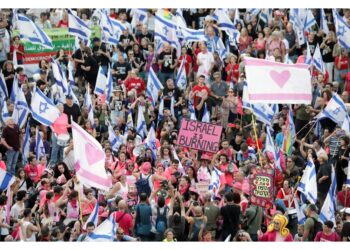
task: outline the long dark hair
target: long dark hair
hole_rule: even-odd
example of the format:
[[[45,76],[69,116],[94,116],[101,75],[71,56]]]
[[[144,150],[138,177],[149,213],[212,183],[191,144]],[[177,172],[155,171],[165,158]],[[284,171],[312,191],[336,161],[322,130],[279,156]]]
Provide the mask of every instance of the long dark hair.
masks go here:
[[[59,162],[54,168],[53,171],[54,169],[54,178],[58,178],[61,174],[59,170],[58,171],[58,166],[61,165],[64,167],[64,173],[63,173],[67,181],[70,179],[71,179],[71,175],[67,165],[63,162]]]

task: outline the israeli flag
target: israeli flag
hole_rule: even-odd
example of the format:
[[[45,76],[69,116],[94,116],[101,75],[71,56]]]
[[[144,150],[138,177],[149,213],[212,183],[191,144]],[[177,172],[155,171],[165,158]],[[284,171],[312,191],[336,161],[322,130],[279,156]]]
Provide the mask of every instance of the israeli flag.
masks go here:
[[[45,156],[46,152],[45,153],[45,149],[42,138],[39,131],[39,127],[37,125],[36,132],[36,146],[35,150],[36,154],[36,160],[39,161],[40,157]]]
[[[271,9],[262,9],[259,16],[260,20],[264,22],[266,24],[268,24],[269,18],[271,17],[272,11]]]
[[[0,169],[0,190],[4,191],[14,183],[16,179],[16,177],[6,171],[2,169]]]
[[[326,17],[325,13],[323,8],[321,9],[320,10],[320,29],[322,29],[324,33],[328,35],[329,34],[329,30]]]
[[[195,110],[194,106],[193,101],[189,100],[188,103],[188,107],[190,114],[190,119],[193,120],[197,120],[195,112]]]
[[[152,125],[145,140],[146,147],[150,149],[151,151],[152,157],[155,161],[157,158],[157,154],[156,139],[154,126]]]
[[[210,184],[208,190],[212,192],[213,196],[212,195],[213,199],[215,195],[217,195],[218,192],[221,184],[220,177],[222,173],[222,172],[217,169],[214,167],[211,175],[211,179]]]
[[[335,224],[336,203],[336,192],[337,186],[335,172],[333,166],[332,168],[332,174],[331,179],[332,177],[332,182],[330,187],[323,205],[320,212],[319,217],[319,221],[323,222],[328,221],[328,220],[333,222]]]
[[[210,113],[207,107],[207,105],[205,102],[204,106],[204,110],[202,120],[202,122],[205,122],[210,123]]]
[[[161,11],[158,11],[155,16],[155,23],[154,36],[155,40],[158,40],[164,42],[168,42],[172,47],[176,48],[177,55],[179,56],[181,52],[181,46],[178,39],[177,34],[177,25],[171,21],[167,20],[161,16]]]
[[[52,58],[51,57],[51,62],[53,74],[55,81],[55,82],[61,89],[64,95],[68,93],[68,85],[66,77],[62,70],[61,66],[57,64],[57,62]]]
[[[48,126],[55,122],[56,119],[60,116],[60,112],[58,109],[49,98],[42,93],[39,88],[35,88],[37,89],[32,97],[31,104],[31,111],[33,118],[43,125]]]
[[[160,121],[164,120],[163,119],[164,103],[164,101],[163,97],[160,97],[160,101],[158,111],[158,113],[157,122],[159,126]]]
[[[95,127],[95,125],[93,111],[92,98],[91,100],[90,88],[88,84],[88,88],[85,94],[84,99],[84,103],[85,105],[88,109],[88,119],[93,127]]]
[[[106,103],[109,107],[110,99],[112,94],[113,88],[113,79],[111,67],[109,65],[107,75],[106,95]]]
[[[184,58],[181,63],[180,67],[177,74],[176,80],[175,82],[177,87],[181,90],[185,90],[187,86],[187,79],[186,70],[184,64],[185,66],[185,61],[186,59]]]
[[[178,27],[178,28],[181,27],[186,28],[187,26],[186,22],[183,16],[183,12],[182,9],[177,8],[175,14],[176,19]]]
[[[107,10],[102,10],[100,24],[102,40],[109,44],[116,45],[120,42],[119,41],[120,36],[126,28],[120,21],[113,19],[108,15]]]
[[[309,9],[307,9],[306,15],[304,21],[304,31],[310,31],[314,25],[317,25],[316,21],[313,15],[311,10]]]
[[[86,230],[87,225],[89,222],[93,222],[96,228],[98,223],[98,218],[99,204],[97,201],[96,204],[92,212],[83,226],[83,229]]]
[[[336,29],[336,35],[339,42],[342,47],[347,49],[348,51],[350,48],[350,25],[346,23],[336,10],[333,10],[334,18]]]
[[[146,122],[144,117],[143,108],[140,106],[138,106],[138,110],[137,123],[137,133],[142,137],[140,138],[145,138],[147,135],[147,129]]]
[[[278,115],[279,113],[279,108],[278,104],[271,104],[269,105],[274,114],[274,115]]]
[[[27,163],[27,160],[29,156],[30,148],[30,137],[31,139],[30,132],[30,128],[29,121],[26,126],[25,134],[23,143],[22,152],[22,156],[24,163]]]
[[[313,57],[313,64],[317,70],[318,70],[324,74],[326,73],[326,69],[323,61],[322,56],[320,49],[319,44],[317,44]]]
[[[68,28],[68,33],[77,37],[83,40],[89,40],[89,39],[91,35],[91,31],[89,27],[75,14],[73,13],[71,9],[67,9],[68,15],[68,19],[69,23]]]
[[[298,224],[304,225],[305,221],[306,221],[306,217],[297,199],[295,197],[294,200],[295,208],[297,212]]]
[[[158,95],[159,91],[163,89],[163,85],[162,84],[159,80],[157,76],[151,67],[149,71],[148,80],[147,85],[146,92],[149,98],[151,99],[152,105],[154,107],[156,102],[158,99]]]
[[[344,103],[341,98],[337,94],[333,94],[332,98],[331,99],[324,110],[316,116],[317,120],[315,121],[318,121],[325,118],[329,118],[330,119],[336,123],[341,126],[344,122],[345,119],[348,119],[348,112],[346,107]]]
[[[313,56],[312,58],[310,48],[308,43],[307,41],[307,46],[306,51],[307,49],[304,61],[304,63],[309,65],[309,68],[313,63]]]
[[[251,15],[256,16],[259,14],[260,10],[259,8],[249,8],[248,10],[247,8],[247,13],[248,11]]]
[[[219,56],[222,61],[226,58],[228,51],[225,46],[222,40],[221,39],[220,37],[218,40],[217,38],[216,47],[216,51],[218,52]]]
[[[108,218],[104,221],[90,234],[86,237],[84,241],[91,242],[112,242],[114,239],[116,235],[116,231],[118,227],[118,224],[116,223],[112,213]]]
[[[5,99],[3,99],[1,105],[1,119],[4,124],[6,124],[7,120],[11,117],[8,111],[7,104]]]
[[[1,70],[0,75],[0,102],[2,99],[6,99],[8,97],[8,93],[5,78],[4,80],[4,76]]]
[[[22,89],[19,89],[16,98],[14,110],[12,116],[12,117],[17,125],[21,128],[25,125],[27,118],[29,114],[29,108],[23,92]]]
[[[147,12],[148,14],[148,9],[132,9],[132,18],[131,25],[133,29],[137,27],[135,26],[140,23],[145,24],[147,24],[148,19]]]
[[[204,29],[201,29],[197,30],[185,27],[180,27],[182,26],[178,27],[180,33],[182,38],[187,42],[205,41],[208,39],[205,36],[205,34]]]
[[[94,93],[99,96],[104,94],[107,87],[107,76],[105,75],[103,70],[101,66],[99,66],[98,74],[97,76],[95,88]]]
[[[316,169],[314,163],[311,158],[308,161],[301,180],[297,189],[299,191],[304,194],[306,198],[310,203],[315,204],[316,204],[317,198],[317,184]]]
[[[121,136],[116,135],[112,126],[108,121],[108,140],[110,141],[112,148],[113,151],[118,152],[119,148],[122,144],[123,142],[123,138],[121,138]]]
[[[255,115],[257,120],[271,127],[271,122],[274,116],[274,112],[271,109],[268,104],[251,104],[245,100],[248,100],[244,98],[244,92],[248,92],[247,91],[243,91],[243,94],[242,107],[248,109],[252,110],[253,114]],[[243,88],[247,90],[246,83]]]
[[[300,16],[301,9],[290,9],[290,22],[293,24],[293,28],[296,34],[298,39],[299,45],[303,45],[305,42],[306,41],[304,33],[304,24],[302,20],[301,19],[301,14]]]
[[[217,21],[219,29],[220,27],[221,29],[221,30],[225,31],[228,36],[237,43],[238,43],[240,34],[231,20],[223,9],[216,9],[213,15],[214,19]]]
[[[15,74],[14,78],[11,92],[10,97],[10,101],[13,103],[15,103],[19,90],[20,92],[20,87],[19,87],[17,74]]]
[[[73,86],[75,85],[74,72],[74,66],[72,62],[70,61],[69,60],[67,68],[68,70],[68,78],[69,86]]]
[[[37,44],[42,46],[48,49],[53,49],[53,45],[51,40],[41,28],[31,20],[27,17],[21,14],[17,14],[17,16],[16,23],[19,30],[21,39],[27,40],[33,44]]]

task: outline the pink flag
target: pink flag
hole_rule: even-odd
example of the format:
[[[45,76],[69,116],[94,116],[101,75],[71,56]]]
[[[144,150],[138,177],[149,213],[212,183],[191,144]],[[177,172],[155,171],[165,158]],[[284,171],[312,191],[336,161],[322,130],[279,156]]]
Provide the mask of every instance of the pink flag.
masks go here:
[[[100,143],[83,129],[76,123],[72,122],[73,143],[74,147],[75,164],[75,168],[77,176],[80,182],[85,185],[97,188],[103,190],[108,190],[112,185],[112,181],[111,176],[108,176],[105,167],[105,154]]]

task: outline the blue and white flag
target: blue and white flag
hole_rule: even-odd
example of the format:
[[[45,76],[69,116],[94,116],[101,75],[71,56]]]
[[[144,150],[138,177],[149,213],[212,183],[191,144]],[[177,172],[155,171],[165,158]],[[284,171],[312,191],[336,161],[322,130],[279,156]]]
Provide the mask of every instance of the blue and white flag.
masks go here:
[[[122,33],[126,28],[120,21],[113,19],[108,15],[107,10],[102,10],[101,15],[100,25],[101,31],[102,40],[109,44],[116,45],[119,43],[119,38]]]
[[[68,26],[68,33],[77,37],[81,39],[86,41],[89,40],[89,39],[91,35],[91,31],[87,24],[82,20],[75,14],[73,13],[71,9],[67,9],[68,15],[68,21],[69,25]]]
[[[220,177],[222,173],[221,171],[220,171],[214,167],[212,172],[211,175],[211,179],[210,184],[208,190],[212,192],[213,195],[212,196],[214,199],[215,195],[217,195],[221,184]]]
[[[88,88],[85,94],[84,99],[84,104],[88,109],[88,119],[90,122],[93,128],[94,127],[95,127],[94,117],[93,112],[93,108],[91,96],[90,91],[90,87],[88,83]]]
[[[84,241],[91,242],[112,242],[114,239],[116,235],[116,231],[118,227],[118,225],[115,220],[113,215],[115,214],[113,213],[105,220],[90,234],[86,237]]]
[[[332,98],[331,99],[328,103],[324,110],[320,113],[316,116],[317,120],[317,121],[321,120],[325,118],[329,118],[330,119],[342,127],[343,122],[344,124],[345,119],[348,119],[348,112],[346,107],[342,99],[337,94],[333,94]]]
[[[20,91],[20,87],[19,87],[17,74],[15,74],[13,81],[12,89],[10,95],[10,101],[13,103],[15,103],[16,99],[17,96],[19,91]]]
[[[56,119],[60,116],[60,112],[57,107],[53,104],[52,100],[50,99],[42,93],[39,88],[35,88],[37,89],[32,97],[31,104],[31,111],[33,118],[43,125],[48,126],[55,122]]]
[[[164,107],[164,98],[162,97],[160,97],[160,101],[158,110],[157,125],[158,126],[161,121],[162,121],[164,116],[163,117]]]
[[[111,67],[109,65],[107,75],[106,95],[106,104],[109,106],[111,95],[112,97],[113,85],[113,79]]]
[[[336,35],[339,42],[342,47],[348,49],[349,51],[350,47],[350,25],[346,23],[336,10],[333,10],[334,20],[336,28]]]
[[[218,53],[221,60],[224,61],[225,57],[226,58],[228,51],[225,46],[222,40],[221,39],[220,37],[218,40],[217,38],[216,46],[216,50]]]
[[[188,107],[190,114],[190,119],[193,120],[197,120],[194,107],[193,101],[189,100],[188,103]]]
[[[201,29],[197,30],[185,27],[178,27],[179,30],[181,34],[181,36],[184,40],[188,42],[205,41],[207,40],[205,34],[204,29]]]
[[[328,35],[329,33],[329,28],[327,22],[326,16],[323,8],[321,8],[320,11],[320,29],[322,29],[324,33]]]
[[[187,26],[186,21],[183,16],[183,12],[182,9],[178,8],[177,8],[175,13],[176,21],[176,22],[178,26],[178,28],[181,27],[186,28]]]
[[[17,21],[16,19],[17,26],[19,30],[21,39],[27,40],[33,44],[37,44],[49,49],[53,49],[53,45],[51,40],[43,30],[29,18],[21,14],[17,14]]]
[[[16,99],[13,112],[12,117],[17,125],[21,128],[25,125],[27,118],[29,114],[29,108],[23,92],[20,88],[16,96]]]
[[[62,70],[61,66],[53,59],[55,58],[51,58],[51,62],[53,75],[55,80],[55,82],[61,89],[63,93],[63,94],[67,95],[68,91],[68,85],[66,77]]]
[[[137,129],[136,129],[138,134],[142,137],[140,138],[145,138],[147,135],[147,127],[143,111],[143,108],[140,106],[138,106],[137,124],[136,125]]]
[[[306,217],[297,199],[295,197],[294,200],[295,208],[297,212],[298,224],[303,225],[304,225],[305,221],[306,221]]]
[[[97,76],[96,83],[94,91],[95,94],[99,96],[104,94],[107,87],[107,76],[105,75],[103,70],[101,66],[99,66],[98,74]]]
[[[313,57],[313,64],[317,70],[318,70],[324,74],[326,73],[326,68],[322,58],[321,50],[320,49],[319,44],[317,44],[317,45],[314,52]]]
[[[221,9],[216,9],[213,15],[214,18],[217,22],[219,28],[226,32],[227,35],[232,39],[236,41],[236,43],[238,43],[240,32],[238,31],[233,23],[226,13],[225,10]]]
[[[172,47],[176,48],[176,51],[178,58],[181,53],[181,46],[179,42],[179,40],[177,36],[177,25],[171,21],[167,20],[163,17],[161,15],[161,11],[158,11],[155,16],[155,23],[154,36],[155,40],[159,40],[163,42],[168,42]]]
[[[304,33],[304,23],[301,19],[301,14],[300,16],[301,10],[302,9],[290,9],[290,21],[293,25],[293,28],[297,36],[299,45],[303,45],[305,43],[306,39]]]
[[[8,96],[8,92],[5,79],[4,80],[4,76],[1,70],[0,75],[0,101],[7,98]]]
[[[210,123],[210,113],[207,107],[207,103],[205,103],[204,106],[204,110],[202,120],[202,122],[205,122]]]
[[[274,115],[278,115],[279,113],[279,108],[278,104],[271,104],[269,105],[274,114]]]
[[[332,167],[332,174],[331,178],[332,182],[321,210],[319,216],[319,221],[323,222],[323,223],[327,221],[331,221],[335,224],[336,203],[336,193],[337,185],[335,173],[333,166]]]
[[[310,203],[315,204],[316,204],[317,198],[317,182],[316,169],[314,163],[311,158],[308,161],[301,180],[297,189],[299,191],[304,194],[306,198]]]
[[[313,29],[311,28],[315,25],[317,25],[316,21],[312,13],[311,9],[307,9],[307,10],[304,22],[304,31],[309,31]]]
[[[147,148],[149,148],[151,151],[152,157],[155,161],[157,159],[157,155],[156,138],[154,126],[151,126],[148,132],[148,134],[145,140],[145,144]]]
[[[121,146],[123,142],[123,138],[122,138],[116,134],[111,124],[108,121],[108,140],[109,140],[111,144],[112,150],[116,152],[118,151],[120,146]]]
[[[6,171],[2,169],[0,169],[0,190],[4,191],[13,184],[16,179],[16,177]]]
[[[26,126],[25,134],[23,143],[22,152],[22,156],[24,163],[27,163],[27,160],[29,156],[30,148],[30,140],[31,138],[30,133],[30,129],[29,120]]]
[[[185,61],[186,59],[184,58],[181,63],[180,67],[177,73],[176,81],[175,82],[177,87],[181,90],[185,90],[187,86],[187,77],[186,70],[184,64],[185,66]]]
[[[260,20],[264,22],[266,24],[268,24],[268,22],[271,16],[272,12],[272,10],[268,8],[264,9],[262,9],[259,16]]]
[[[259,14],[260,10],[259,8],[249,8],[248,7],[247,12],[249,12],[251,15],[256,16]]]
[[[1,106],[1,120],[5,125],[7,122],[7,120],[11,117],[8,111],[7,104],[6,100],[4,99],[3,99],[0,106]]]
[[[147,24],[148,18],[148,9],[141,9],[135,8],[137,9],[132,9],[132,18],[131,25],[134,30],[138,24]]]
[[[41,136],[39,129],[39,128],[37,125],[36,132],[36,145],[35,150],[36,160],[39,161],[40,157],[45,156],[46,153],[42,137]]]
[[[311,51],[308,43],[307,41],[306,53],[304,61],[304,63],[309,65],[309,68],[313,63],[313,57],[311,55]]]
[[[159,80],[157,76],[151,67],[149,71],[148,80],[147,85],[146,92],[149,98],[151,99],[152,105],[154,107],[156,102],[158,99],[158,97],[159,91],[163,89],[163,85],[162,84]]]
[[[126,124],[126,128],[130,128],[134,127],[133,119],[131,110],[128,110],[128,112]]]
[[[93,222],[95,226],[96,229],[98,222],[99,215],[98,217],[99,207],[99,202],[96,202],[96,204],[92,212],[83,226],[83,229],[86,230],[87,225],[89,222]]]

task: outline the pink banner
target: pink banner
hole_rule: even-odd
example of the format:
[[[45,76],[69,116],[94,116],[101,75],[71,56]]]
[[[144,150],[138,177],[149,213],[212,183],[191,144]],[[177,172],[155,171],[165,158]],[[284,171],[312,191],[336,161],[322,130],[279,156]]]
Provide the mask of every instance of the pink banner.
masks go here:
[[[221,136],[222,130],[222,126],[190,120],[182,119],[181,126],[178,138],[177,143],[180,146],[186,147],[208,152],[212,152],[216,153],[219,149],[219,144]]]

